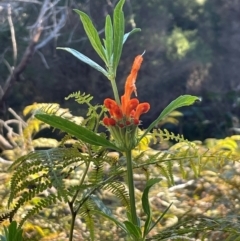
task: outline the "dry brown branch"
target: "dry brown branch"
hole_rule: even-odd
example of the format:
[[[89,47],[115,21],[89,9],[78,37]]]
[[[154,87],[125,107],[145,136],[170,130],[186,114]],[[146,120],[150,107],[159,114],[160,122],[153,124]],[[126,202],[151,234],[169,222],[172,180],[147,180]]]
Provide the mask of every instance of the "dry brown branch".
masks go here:
[[[0,135],[0,147],[2,150],[11,149],[17,146],[17,144],[14,140],[14,136],[15,137],[20,135],[14,132],[12,127],[9,126],[9,124],[2,120],[0,120],[0,124],[7,132],[6,134],[7,138],[6,138],[2,135]]]
[[[19,147],[19,143],[15,143],[17,142],[15,140],[20,138],[23,137],[23,129],[27,127],[27,123],[13,110],[10,108],[7,110],[13,115],[14,119],[10,119],[5,121],[0,119],[0,150],[4,151],[5,150],[11,150],[17,147]],[[14,128],[11,126],[16,126],[17,128],[17,132],[15,132]]]
[[[13,63],[14,67],[16,65],[17,57],[17,45],[16,40],[15,31],[12,19],[12,9],[11,4],[8,4],[8,20],[10,28],[12,42],[13,50],[13,55],[14,65]]]
[[[27,126],[27,123],[15,112],[12,108],[8,108],[8,110],[15,118],[17,120],[25,127]]]
[[[26,49],[19,63],[15,65],[15,61],[17,57],[17,45],[15,37],[15,33],[14,28],[11,17],[11,7],[8,3],[8,20],[10,27],[13,48],[14,60],[14,68],[11,68],[11,71],[3,86],[0,86],[0,106],[4,106],[4,103],[9,92],[14,83],[21,80],[21,75],[29,63],[33,55],[36,51],[44,46],[53,39],[56,39],[60,30],[64,25],[66,20],[65,7],[59,7],[56,11],[56,6],[60,0],[57,0],[53,2],[49,0],[44,0],[36,22],[30,27],[28,28],[31,33],[31,38],[30,36],[29,44]],[[49,22],[52,22],[52,17],[58,13],[62,13],[58,21],[55,18],[53,26],[49,26]],[[23,1],[30,3],[39,3],[36,1]],[[41,56],[42,61],[45,57]],[[48,32],[50,28],[51,32]]]
[[[13,149],[13,146],[8,142],[10,141],[6,140],[6,138],[1,135],[0,136],[0,149],[5,150]]]
[[[4,86],[3,86],[2,90],[3,92],[1,97],[0,95],[0,106],[6,97],[10,88],[14,83],[15,81],[19,81],[20,77],[20,74],[23,72],[31,58],[35,50],[35,46],[39,39],[43,28],[39,27],[40,28],[36,29],[35,33],[32,38],[29,45],[25,51],[25,52],[20,62],[13,71],[10,75],[5,82]]]

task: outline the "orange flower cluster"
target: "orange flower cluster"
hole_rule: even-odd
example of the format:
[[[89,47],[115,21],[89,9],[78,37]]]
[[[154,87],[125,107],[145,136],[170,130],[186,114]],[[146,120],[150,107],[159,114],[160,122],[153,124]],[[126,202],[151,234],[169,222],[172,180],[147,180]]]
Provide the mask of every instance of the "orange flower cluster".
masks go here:
[[[105,107],[108,109],[111,117],[105,117],[103,120],[104,125],[108,126],[114,126],[118,125],[121,128],[132,125],[138,126],[140,122],[139,118],[143,113],[147,113],[150,108],[150,104],[146,102],[144,103],[139,103],[139,100],[136,98],[130,99],[133,91],[137,97],[136,85],[135,84],[138,72],[141,66],[143,59],[142,55],[138,55],[135,59],[132,67],[131,72],[126,81],[125,86],[125,92],[121,99],[121,105],[119,106],[116,101],[109,98],[105,99],[104,102]]]

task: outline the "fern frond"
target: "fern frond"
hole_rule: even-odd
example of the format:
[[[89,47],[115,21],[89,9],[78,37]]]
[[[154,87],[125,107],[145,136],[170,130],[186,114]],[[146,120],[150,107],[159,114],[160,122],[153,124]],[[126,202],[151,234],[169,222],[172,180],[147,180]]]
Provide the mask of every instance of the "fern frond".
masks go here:
[[[60,107],[58,103],[34,103],[34,104],[27,106],[24,108],[23,113],[24,116],[31,114],[32,114],[36,111],[43,108],[48,112],[46,113],[53,113],[51,112],[57,109],[59,109],[59,107]]]
[[[77,103],[81,104],[85,104],[88,106],[88,110],[86,116],[86,117],[82,123],[85,127],[91,130],[98,129],[95,127],[98,127],[100,119],[102,115],[106,109],[103,105],[93,105],[90,103],[93,98],[90,94],[82,93],[80,91],[76,92],[75,92],[64,98],[67,100],[71,98],[74,98]]]
[[[69,141],[71,144],[75,144],[73,143],[77,142],[77,140],[73,140],[73,137],[69,134],[65,134],[63,138],[62,138],[59,146],[61,147],[65,147],[63,146],[69,144]]]
[[[36,204],[35,204],[33,208],[27,212],[27,213],[22,219],[19,224],[20,228],[22,226],[25,221],[33,215],[37,213],[38,213],[45,208],[46,208],[54,204],[57,204],[57,201],[62,201],[61,197],[54,194],[51,194],[43,198]],[[66,197],[69,193],[65,193]]]
[[[7,217],[11,219],[13,218],[13,217],[17,212],[20,207],[24,206],[24,204],[33,199],[37,194],[41,193],[49,187],[50,186],[46,183],[42,183],[35,188],[31,189],[27,191],[22,192],[20,197],[16,202],[14,205],[14,206],[11,211],[3,215],[2,218]],[[3,222],[3,219],[2,220]]]
[[[88,179],[90,183],[95,184],[96,184],[102,181],[103,179],[104,172],[103,171],[103,162],[101,161],[99,162],[94,162],[94,164],[93,168],[90,172],[88,176]]]
[[[10,187],[10,193],[8,201],[8,207],[13,200],[18,194],[18,193],[22,191],[26,188],[29,188],[33,182],[32,182],[34,178],[28,179],[28,177],[37,173],[41,179],[40,173],[44,170],[43,169],[40,162],[38,162],[38,165],[40,166],[32,166],[32,164],[30,163],[26,163],[26,165],[20,167],[17,171],[13,173],[11,180]]]
[[[13,201],[13,200],[16,196],[21,194],[21,192],[25,189],[34,189],[35,191],[35,195],[37,195],[41,193],[43,191],[47,189],[52,187],[51,181],[47,179],[46,176],[40,176],[30,180],[25,180],[16,185],[14,189],[12,186],[8,201],[8,207]],[[11,184],[14,183],[13,181]]]
[[[23,133],[23,137],[27,140],[33,136],[38,132],[43,129],[50,126],[48,126],[48,125],[35,118],[29,118],[27,121],[27,125],[25,129],[24,127]]]
[[[65,96],[65,100],[69,100],[70,98],[74,98],[77,103],[82,104],[89,104],[90,102],[93,98],[94,97],[89,94],[84,93],[80,94],[82,93],[79,91],[78,92],[74,92],[66,97]]]
[[[113,162],[113,157],[107,155],[107,153],[105,149],[99,149],[94,156],[92,160],[93,164],[94,165],[92,170],[91,171],[88,176],[89,178],[89,182],[95,184],[99,183],[103,181],[104,173],[103,166],[104,168],[104,163],[108,163],[111,165]]]
[[[65,186],[66,186],[64,179],[70,175],[76,168],[85,162],[88,161],[89,157],[79,152],[77,148],[55,148],[53,149],[37,151],[31,153],[21,158],[14,163],[10,169],[14,171],[11,179],[10,190],[10,194],[8,202],[8,206],[15,201],[13,200],[16,199],[15,204],[13,210],[11,214],[15,214],[19,208],[29,201],[40,195],[43,191],[47,190],[52,187],[56,187],[58,199],[64,199],[66,203],[70,195]]]
[[[158,163],[155,165],[156,167],[160,172],[161,175],[162,173],[162,176],[166,178],[168,185],[170,186],[174,185],[174,181],[172,169],[171,170],[170,166],[166,165],[167,164],[159,163],[158,165]],[[166,163],[171,164],[171,167],[172,167],[171,161]]]
[[[8,219],[11,220],[14,215],[14,210],[10,210],[10,211],[3,213],[0,214],[0,224],[6,220]]]
[[[82,206],[79,211],[80,216],[84,219],[88,228],[90,232],[91,241],[92,240],[94,240],[94,219],[93,212],[96,207],[92,200],[88,199]]]
[[[103,186],[103,188],[109,191],[115,195],[121,202],[123,206],[127,208],[127,210],[130,210],[130,203],[128,191],[123,183],[115,181],[111,182],[110,182]]]
[[[173,140],[177,142],[181,142],[186,141],[184,142],[188,141],[184,138],[184,136],[179,134],[177,135],[176,135],[172,132],[170,132],[166,129],[163,130],[159,129],[154,129],[152,135],[153,141],[154,139],[154,143],[155,145],[158,141],[157,137],[158,139],[159,137],[160,141],[169,140]]]
[[[147,239],[147,241],[168,240],[173,240],[178,237],[182,236],[183,237],[184,236],[188,238],[193,238],[189,240],[196,240],[195,238],[197,235],[200,239],[201,238],[210,231],[218,231],[226,233],[229,232],[229,236],[232,238],[228,240],[238,240],[240,233],[239,224],[239,219],[233,221],[230,216],[225,218],[212,219],[210,218],[198,218],[193,220],[189,220],[183,221],[171,227],[164,230],[158,234],[153,236],[153,237]]]

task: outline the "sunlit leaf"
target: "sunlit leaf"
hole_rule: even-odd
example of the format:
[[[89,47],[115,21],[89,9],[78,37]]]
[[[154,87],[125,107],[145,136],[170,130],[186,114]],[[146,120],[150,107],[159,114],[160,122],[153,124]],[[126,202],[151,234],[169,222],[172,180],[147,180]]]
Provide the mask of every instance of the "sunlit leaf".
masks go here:
[[[95,195],[91,195],[91,197],[90,197],[95,203],[100,210],[94,210],[93,212],[101,215],[108,219],[110,219],[112,221],[123,230],[127,233],[127,231],[125,227],[122,222],[119,222],[113,215],[110,209],[103,203],[101,199]]]
[[[124,14],[122,10],[123,5],[125,1],[126,0],[120,0],[116,6],[114,10],[113,19],[114,33],[114,37],[113,56],[113,69],[116,71],[122,51],[123,42],[124,32],[125,27]]]
[[[86,33],[91,43],[91,44],[95,50],[105,63],[107,63],[107,59],[104,52],[102,44],[97,31],[88,15],[81,11],[76,9],[73,10],[77,13],[78,13],[82,22]]]
[[[136,240],[141,240],[141,232],[140,228],[129,221],[124,221],[124,223],[126,227],[126,230],[127,228],[129,234],[130,234],[136,238],[138,239]]]
[[[31,105],[29,105],[25,107],[23,111],[23,115],[25,116],[29,114],[31,114],[37,110],[42,109],[44,109],[45,112],[51,114],[49,113],[53,113],[60,108],[60,105],[57,103],[34,103]]]
[[[172,202],[164,211],[160,217],[155,221],[153,225],[149,228],[148,233],[156,226],[158,222],[160,222],[165,215],[168,211],[172,205]]]
[[[113,49],[113,28],[111,19],[109,15],[106,17],[105,30],[105,46],[107,54],[108,62],[109,63],[110,63],[112,55]]]
[[[136,32],[138,32],[142,30],[139,28],[135,28],[129,32],[125,34],[124,35],[123,40],[123,44],[124,44],[129,36]]]
[[[61,47],[57,47],[57,49],[61,49],[66,51],[72,54],[76,57],[81,61],[89,65],[95,69],[102,73],[107,77],[108,75],[107,71],[95,62],[83,54],[74,49],[70,48]]]
[[[193,104],[197,101],[200,101],[200,98],[195,96],[187,95],[184,95],[180,96],[176,99],[171,102],[161,113],[156,120],[151,123],[149,127],[145,130],[144,134],[139,138],[138,142],[152,130],[159,122],[160,121],[167,116],[173,111],[178,108],[185,106],[188,106]]]
[[[68,133],[68,134],[72,135],[81,140],[92,145],[101,146],[108,148],[111,148],[118,151],[120,150],[114,145],[106,139],[87,129],[70,121],[58,116],[53,115],[41,114],[36,114],[35,117],[40,120],[46,123],[55,128],[57,128]]]
[[[144,211],[147,216],[147,218],[145,222],[144,229],[144,236],[146,236],[148,234],[150,225],[151,223],[152,215],[150,207],[149,200],[148,196],[150,188],[155,184],[160,182],[161,180],[161,178],[155,178],[147,181],[146,186],[143,192],[142,199],[142,206]]]

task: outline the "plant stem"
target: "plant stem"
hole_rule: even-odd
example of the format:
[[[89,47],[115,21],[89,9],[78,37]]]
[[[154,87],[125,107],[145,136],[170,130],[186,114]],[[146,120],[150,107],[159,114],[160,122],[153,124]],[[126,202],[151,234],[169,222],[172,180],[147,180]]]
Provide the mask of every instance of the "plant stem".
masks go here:
[[[112,86],[113,91],[115,100],[118,105],[120,105],[120,100],[117,87],[115,79],[111,79],[110,81]]]
[[[134,225],[138,226],[138,221],[136,212],[135,195],[135,190],[133,176],[132,159],[131,149],[130,151],[126,151],[127,167],[127,172],[128,184],[130,200],[130,208],[131,216],[132,220],[131,220]]]
[[[70,202],[68,202],[68,203],[71,213],[72,218],[71,219],[71,223],[69,235],[69,241],[72,241],[73,239],[73,234],[75,223],[76,216],[81,206],[78,207],[77,210],[74,211],[74,203],[78,195],[79,191],[78,189]],[[88,172],[90,164],[90,160],[86,165],[86,168],[81,179],[80,184],[81,185],[82,185]]]
[[[69,241],[73,241],[73,234],[75,223],[76,216],[77,212],[74,212],[73,205],[73,203],[69,203],[71,202],[68,203],[70,208],[72,217],[71,219],[71,223],[69,235]]]

